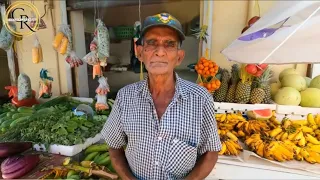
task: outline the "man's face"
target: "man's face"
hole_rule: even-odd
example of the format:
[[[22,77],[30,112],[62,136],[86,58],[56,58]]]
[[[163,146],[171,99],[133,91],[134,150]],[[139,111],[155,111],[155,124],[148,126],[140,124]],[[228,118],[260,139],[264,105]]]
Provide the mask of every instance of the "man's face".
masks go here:
[[[137,48],[139,55],[139,60],[143,62],[146,68],[150,74],[155,75],[162,75],[172,73],[175,67],[181,64],[185,54],[184,51],[179,49],[179,40],[178,35],[176,31],[170,28],[166,27],[154,27],[149,29],[144,36],[143,41],[143,46],[138,46]]]

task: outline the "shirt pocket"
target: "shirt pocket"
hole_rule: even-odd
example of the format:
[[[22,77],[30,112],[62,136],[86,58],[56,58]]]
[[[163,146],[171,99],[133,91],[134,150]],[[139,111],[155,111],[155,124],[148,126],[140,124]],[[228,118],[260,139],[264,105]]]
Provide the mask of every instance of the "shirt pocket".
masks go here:
[[[196,163],[197,157],[197,148],[193,146],[186,142],[176,138],[174,138],[171,142],[170,149],[169,147],[168,159],[166,165],[167,171],[172,175],[177,178],[182,178],[186,175],[192,170]]]

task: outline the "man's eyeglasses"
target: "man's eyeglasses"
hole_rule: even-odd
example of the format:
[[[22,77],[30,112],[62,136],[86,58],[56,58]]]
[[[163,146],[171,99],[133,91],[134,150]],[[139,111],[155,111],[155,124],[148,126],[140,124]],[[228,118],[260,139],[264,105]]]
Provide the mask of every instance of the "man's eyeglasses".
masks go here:
[[[162,42],[164,43],[160,43],[159,41],[152,39],[148,40],[145,40],[143,43],[143,45],[147,51],[151,51],[156,50],[159,46],[163,46],[166,51],[174,51],[179,49],[180,47],[179,48],[179,44],[177,41],[167,40]]]

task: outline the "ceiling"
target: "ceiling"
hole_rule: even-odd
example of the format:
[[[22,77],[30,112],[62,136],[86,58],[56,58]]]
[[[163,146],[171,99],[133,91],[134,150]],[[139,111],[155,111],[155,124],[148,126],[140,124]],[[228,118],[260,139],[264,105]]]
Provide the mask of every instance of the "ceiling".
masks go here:
[[[67,0],[67,6],[69,10],[75,10],[88,9],[97,7],[102,8],[111,7],[128,6],[139,5],[139,0],[108,0],[103,1],[99,0]],[[181,1],[183,0],[140,0],[141,1],[141,5],[153,4],[157,4],[164,3]]]

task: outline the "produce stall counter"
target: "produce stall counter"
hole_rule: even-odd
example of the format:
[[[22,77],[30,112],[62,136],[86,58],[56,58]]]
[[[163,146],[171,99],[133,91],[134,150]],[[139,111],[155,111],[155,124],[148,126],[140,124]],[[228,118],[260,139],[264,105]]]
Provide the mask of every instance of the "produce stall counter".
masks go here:
[[[217,164],[206,180],[229,179],[269,179],[267,180],[274,179],[319,179],[320,175],[315,174],[300,170],[297,170],[286,168],[269,163],[268,163],[263,160],[257,159],[256,162],[246,163],[248,162],[243,162],[228,160],[218,160]]]

